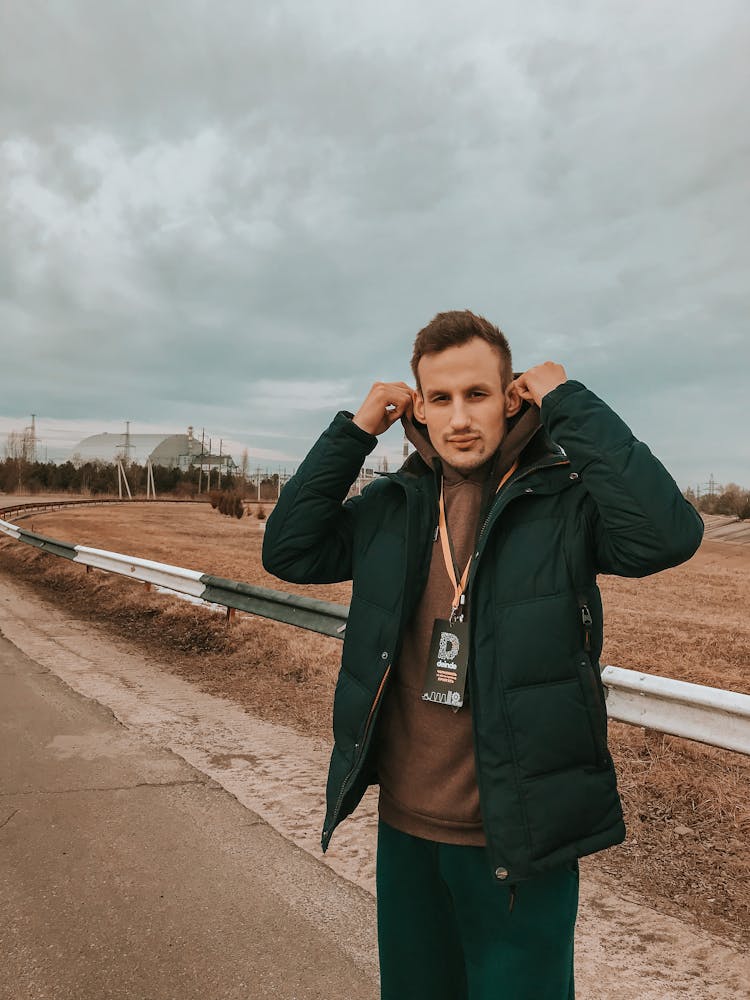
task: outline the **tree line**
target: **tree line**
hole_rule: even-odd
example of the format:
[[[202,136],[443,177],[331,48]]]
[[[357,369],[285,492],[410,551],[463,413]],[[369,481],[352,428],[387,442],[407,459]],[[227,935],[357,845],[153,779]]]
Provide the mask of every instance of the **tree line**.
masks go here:
[[[31,461],[22,454],[7,455],[0,463],[0,493],[66,493],[88,495],[114,495],[118,493],[117,466],[99,461],[62,463]],[[198,468],[185,469],[153,465],[153,474],[157,495],[193,498],[210,490],[233,491],[244,497],[272,501],[276,499],[278,491],[278,473],[261,478],[259,499],[257,481],[250,482],[241,472],[220,475],[213,470],[209,484],[205,470],[201,476]],[[697,495],[690,487],[682,493],[701,513],[733,516],[750,520],[750,491],[731,483],[719,491]],[[146,495],[147,466],[133,463],[127,469],[128,481],[133,495]]]
[[[712,515],[721,515],[736,516],[743,520],[750,519],[750,490],[745,490],[737,484],[731,483],[719,491],[703,493],[699,496],[689,487],[683,494],[699,512]]]
[[[0,463],[0,492],[8,494],[68,493],[94,496],[101,495],[116,495],[118,491],[117,467],[113,464],[98,461],[61,463],[30,461],[21,456],[7,456]],[[240,473],[220,475],[213,469],[209,484],[207,472],[194,467],[187,469],[152,465],[153,475],[157,496],[164,495],[192,498],[212,490],[233,491],[256,499],[258,494],[257,481],[250,483]],[[127,467],[127,478],[133,495],[147,495],[147,466],[133,463]],[[260,479],[260,499],[275,500],[278,492],[278,473]]]

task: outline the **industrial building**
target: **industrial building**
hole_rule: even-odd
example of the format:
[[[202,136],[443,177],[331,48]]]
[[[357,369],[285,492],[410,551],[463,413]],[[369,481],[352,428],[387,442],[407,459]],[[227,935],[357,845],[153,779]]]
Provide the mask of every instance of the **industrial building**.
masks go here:
[[[186,470],[192,467],[220,468],[223,473],[234,471],[238,467],[230,454],[209,454],[208,440],[203,444],[194,435],[192,427],[187,427],[187,434],[140,434],[127,432],[121,433],[104,433],[90,436],[82,440],[72,450],[68,459],[76,464],[89,462],[116,463],[146,465],[149,461],[156,466]]]

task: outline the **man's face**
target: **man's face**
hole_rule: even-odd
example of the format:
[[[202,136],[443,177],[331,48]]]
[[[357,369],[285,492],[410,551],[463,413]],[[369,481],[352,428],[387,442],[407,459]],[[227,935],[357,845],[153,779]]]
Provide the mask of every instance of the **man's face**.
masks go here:
[[[506,417],[517,412],[522,402],[513,387],[503,390],[500,353],[484,339],[476,337],[464,344],[423,356],[418,365],[420,388],[415,395],[414,410],[417,419],[426,424],[432,444],[442,460],[465,474],[470,472],[491,458],[505,435]]]

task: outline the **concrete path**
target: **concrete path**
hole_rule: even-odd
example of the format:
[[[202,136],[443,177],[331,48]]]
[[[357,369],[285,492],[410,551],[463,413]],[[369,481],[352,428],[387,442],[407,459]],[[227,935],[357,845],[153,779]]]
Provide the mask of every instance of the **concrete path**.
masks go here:
[[[26,657],[0,641],[0,1000],[94,1000],[125,997],[143,1000],[319,997],[378,997],[374,888],[376,795],[371,793],[339,829],[324,857],[319,842],[329,745],[248,714],[232,701],[202,692],[129,643],[72,616],[3,574],[0,578],[0,630]],[[576,953],[577,996],[582,1000],[737,1000],[749,996],[750,960],[737,946],[707,934],[674,913],[659,912],[583,861]],[[27,707],[17,693],[26,687],[30,689]],[[65,821],[57,812],[70,800]]]
[[[288,841],[211,779],[171,752],[158,749],[118,723],[110,711],[76,693],[5,639],[0,641],[0,1000],[308,1000],[338,997],[372,1000],[378,996],[374,899],[362,889],[347,882]]]

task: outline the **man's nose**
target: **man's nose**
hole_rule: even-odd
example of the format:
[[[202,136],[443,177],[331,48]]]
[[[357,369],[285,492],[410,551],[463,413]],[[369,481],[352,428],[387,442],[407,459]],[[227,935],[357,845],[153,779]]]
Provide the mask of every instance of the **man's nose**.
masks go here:
[[[465,429],[469,426],[470,422],[468,411],[462,401],[455,401],[451,413],[451,427],[455,430],[461,430]]]

